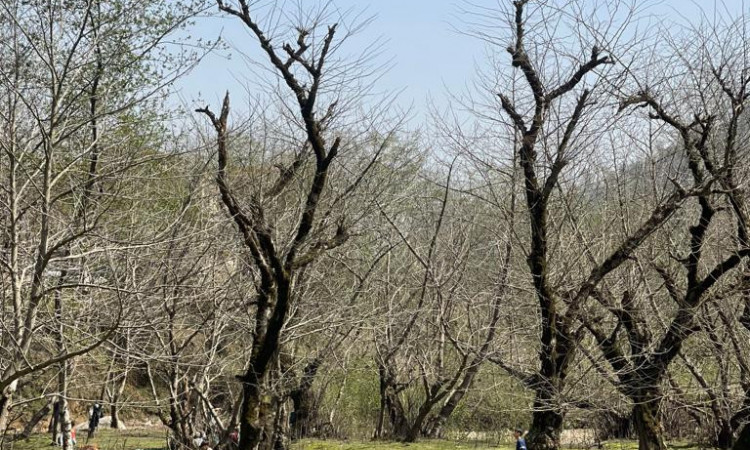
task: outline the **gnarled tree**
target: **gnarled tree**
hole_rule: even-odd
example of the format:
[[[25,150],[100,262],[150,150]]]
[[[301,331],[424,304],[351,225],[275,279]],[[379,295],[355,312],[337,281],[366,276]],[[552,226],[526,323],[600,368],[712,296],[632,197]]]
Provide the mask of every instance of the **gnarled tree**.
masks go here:
[[[231,181],[229,112],[230,108],[228,93],[218,116],[207,107],[197,110],[208,117],[217,135],[218,164],[217,181],[222,201],[238,230],[247,256],[247,262],[256,277],[256,293],[250,303],[254,320],[249,358],[244,374],[238,377],[243,385],[243,399],[240,415],[240,450],[286,446],[281,425],[287,422],[283,410],[267,388],[278,378],[278,357],[283,329],[295,298],[295,285],[302,271],[328,251],[345,243],[349,238],[349,228],[341,203],[357,190],[377,161],[380,151],[374,152],[371,159],[349,183],[334,190],[329,176],[334,172],[334,161],[347,144],[335,125],[345,101],[346,83],[358,78],[356,64],[334,75],[337,60],[335,54],[347,32],[335,24],[322,28],[321,22],[329,17],[325,9],[307,17],[311,23],[296,24],[293,44],[284,43],[276,47],[262,29],[248,1],[225,2],[218,0],[218,9],[242,23],[257,40],[271,67],[291,96],[287,111],[295,111],[292,117],[287,117],[302,135],[292,140],[291,145],[297,147],[292,158],[282,161],[278,178],[267,186],[257,184],[255,193],[242,197]],[[254,174],[259,175],[263,169],[259,168]]]

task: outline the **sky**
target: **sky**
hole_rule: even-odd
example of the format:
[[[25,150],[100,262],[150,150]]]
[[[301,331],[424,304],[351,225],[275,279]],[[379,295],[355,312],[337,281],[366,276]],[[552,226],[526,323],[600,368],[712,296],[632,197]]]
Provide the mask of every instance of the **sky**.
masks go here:
[[[379,60],[389,68],[377,81],[379,90],[399,92],[398,104],[415,112],[416,116],[423,116],[428,109],[428,99],[439,107],[449,101],[448,91],[459,92],[472,82],[486,55],[486,46],[475,37],[468,36],[457,31],[468,19],[464,11],[469,3],[489,7],[508,0],[332,0],[335,7],[342,11],[362,12],[364,16],[374,16],[373,22],[349,45],[361,47],[377,40],[382,44]],[[252,81],[252,72],[240,51],[253,60],[265,62],[259,46],[237,19],[212,16],[199,18],[190,30],[191,37],[214,40],[220,35],[229,48],[207,55],[195,69],[177,83],[177,98],[189,105],[201,103],[218,104],[225,91],[229,90],[235,98],[257,88]],[[721,3],[711,0],[635,0],[651,2],[650,11],[664,19],[661,23],[666,26],[673,22],[697,19],[702,10],[705,15],[724,8],[733,11],[746,10],[744,0],[725,0]],[[296,0],[304,4],[325,0]],[[595,4],[600,0],[584,0]]]

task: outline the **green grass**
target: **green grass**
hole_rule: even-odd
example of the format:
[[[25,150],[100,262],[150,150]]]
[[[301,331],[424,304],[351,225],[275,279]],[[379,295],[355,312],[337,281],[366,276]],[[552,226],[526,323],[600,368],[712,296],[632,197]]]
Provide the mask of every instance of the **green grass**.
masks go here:
[[[460,442],[444,440],[432,440],[409,444],[391,442],[369,441],[333,441],[305,440],[293,444],[290,450],[451,450],[458,449],[469,450],[476,449],[513,450],[515,446],[503,445],[495,445],[479,441],[472,441]],[[165,433],[157,430],[136,430],[118,431],[105,429],[97,432],[96,438],[90,440],[88,444],[97,444],[101,450],[165,450]],[[45,434],[33,435],[29,440],[7,443],[3,450],[36,450],[48,448],[52,449],[57,448],[50,445],[49,435]],[[638,448],[637,443],[632,441],[610,442],[605,446],[605,450],[634,450]],[[698,450],[694,447],[684,444],[676,444],[670,448],[684,450]],[[84,444],[86,433],[82,432],[78,440],[79,447]]]
[[[512,447],[502,446],[490,446],[485,443],[477,442],[461,442],[434,440],[432,441],[422,441],[417,443],[409,444],[389,442],[380,442],[376,441],[366,442],[315,441],[302,441],[292,445],[292,450],[364,450],[368,449],[387,450],[434,450],[463,449],[467,450],[474,449],[487,449],[512,450]]]
[[[292,450],[366,450],[370,449],[377,450],[447,450],[460,449],[469,450],[476,449],[513,450],[516,446],[500,445],[493,445],[477,441],[473,442],[461,442],[434,440],[435,441],[423,441],[411,444],[370,441],[372,442],[363,441],[359,442],[323,441],[308,440],[296,443],[292,445]],[[605,450],[637,450],[638,446],[637,442],[631,441],[625,441],[621,442],[611,442],[605,445]],[[699,448],[684,444],[675,444],[669,448],[684,450],[696,450]]]
[[[133,450],[137,449],[150,450],[162,450],[166,448],[165,437],[164,432],[152,430],[132,430],[120,431],[105,429],[97,430],[96,437],[91,439],[87,444],[96,444],[102,450]],[[29,440],[25,440],[13,442],[7,442],[2,450],[37,450],[49,448],[51,449],[60,448],[51,446],[51,437],[47,434],[38,434],[32,436]],[[77,438],[79,447],[86,444],[86,432],[80,432]]]

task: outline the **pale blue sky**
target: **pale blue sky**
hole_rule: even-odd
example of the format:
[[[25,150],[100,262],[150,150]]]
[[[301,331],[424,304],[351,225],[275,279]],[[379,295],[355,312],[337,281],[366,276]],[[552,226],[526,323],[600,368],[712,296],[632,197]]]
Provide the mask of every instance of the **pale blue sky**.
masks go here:
[[[417,116],[421,116],[427,109],[427,99],[430,95],[438,105],[446,100],[446,86],[455,92],[461,91],[472,79],[485,54],[485,47],[479,40],[457,33],[453,28],[467,19],[461,12],[461,6],[467,6],[463,0],[333,0],[334,5],[342,10],[355,9],[376,16],[371,25],[356,38],[363,44],[382,38],[382,62],[390,61],[391,67],[378,82],[379,89],[402,91],[398,103],[406,107],[412,105]],[[245,61],[231,49],[206,57],[199,66],[178,83],[179,96],[191,106],[200,98],[215,105],[227,89],[235,96],[244,96],[249,72]],[[199,19],[191,33],[195,37],[213,39],[220,34],[230,45],[243,49],[250,57],[263,62],[259,47],[235,18],[208,17]],[[697,18],[700,9],[709,14],[717,8],[715,0],[643,0],[654,1],[653,13],[664,17],[666,22]],[[744,9],[744,0],[724,0],[722,7],[736,11]],[[490,7],[506,0],[469,0],[475,4]],[[235,53],[231,59],[227,59],[226,52]],[[305,3],[324,0],[298,0]],[[586,0],[595,5],[598,0]]]

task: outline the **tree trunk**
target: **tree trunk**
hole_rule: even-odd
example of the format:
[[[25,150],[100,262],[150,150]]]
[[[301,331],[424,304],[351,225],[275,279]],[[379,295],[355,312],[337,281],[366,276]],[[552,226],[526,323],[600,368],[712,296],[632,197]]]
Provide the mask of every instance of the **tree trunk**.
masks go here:
[[[311,437],[318,437],[320,430],[316,430],[319,424],[319,406],[315,395],[313,391],[313,386],[318,372],[323,362],[322,356],[318,356],[307,364],[303,370],[297,386],[293,389],[289,395],[292,401],[294,421],[290,421],[291,435],[292,439],[303,439]]]
[[[8,392],[4,392],[0,397],[0,435],[4,435],[8,427],[9,423],[10,406],[12,398],[12,393]]]
[[[119,386],[115,389],[112,396],[110,400],[111,404],[110,409],[111,419],[111,423],[110,427],[114,429],[120,429],[119,408],[119,401],[124,391],[127,382],[128,374],[127,370],[123,373],[123,377],[121,381]]]
[[[69,411],[67,398],[63,396],[60,402],[61,403],[59,425],[60,423],[61,441],[63,450],[67,450],[73,448],[72,442],[71,431],[71,423]]]
[[[276,414],[274,418],[273,429],[273,450],[286,450],[289,446],[289,423],[286,402],[281,401],[277,398],[275,398],[275,406]]]
[[[540,356],[542,369],[539,378],[533,386],[536,391],[532,415],[532,423],[527,441],[531,449],[538,450],[556,450],[560,448],[560,437],[562,432],[565,413],[558,400],[558,394],[564,384],[567,373],[568,362],[574,357],[574,352],[570,345],[563,345],[563,339],[569,344],[573,341],[571,336],[558,333],[557,342],[548,338],[542,340],[549,346],[556,346],[556,351],[544,350]],[[554,329],[546,330],[546,334],[555,333]]]
[[[398,440],[405,440],[409,433],[410,429],[404,408],[400,399],[394,382],[394,378],[390,373],[389,369],[381,364],[379,367],[381,401],[383,405],[391,426],[391,436]]]
[[[71,433],[71,424],[67,400],[63,395],[59,395],[54,404],[52,417],[50,427],[51,438],[53,445],[60,445],[65,450],[72,448]]]
[[[639,445],[639,450],[667,450],[663,437],[661,421],[659,417],[659,402],[657,396],[649,395],[647,396],[640,396],[635,405],[633,411],[633,417],[634,427],[638,437]]]
[[[435,403],[433,399],[428,399],[423,403],[417,416],[409,427],[407,434],[403,440],[403,442],[411,443],[416,442],[422,433],[423,427],[428,416]]]
[[[737,439],[734,443],[732,450],[746,450],[750,448],[750,423],[746,423],[742,428],[739,434]]]
[[[632,410],[627,415],[623,415],[615,411],[605,411],[602,415],[600,429],[600,437],[602,440],[617,439],[629,439],[632,435],[632,429],[633,425],[632,416]]]
[[[382,383],[380,383],[380,404],[374,437],[375,439],[379,439],[383,438],[384,419],[385,415],[386,406],[385,401],[385,397]]]
[[[428,423],[423,430],[423,436],[430,439],[441,439],[443,436],[443,427],[449,416],[444,416],[440,414],[431,419]]]
[[[307,386],[294,390],[291,395],[291,398],[293,406],[294,420],[291,426],[291,432],[293,440],[303,439],[315,436],[318,419],[318,406],[312,388]]]
[[[425,426],[422,434],[426,437],[436,439],[441,438],[444,425],[451,416],[465,395],[471,387],[480,368],[480,361],[476,360],[469,368],[464,376],[460,386],[454,391],[440,410],[437,415],[432,418]],[[489,337],[488,343],[493,338]]]
[[[451,396],[436,415],[431,418],[422,430],[422,435],[432,439],[439,439],[443,437],[443,428],[445,424],[451,416],[468,390],[469,389],[458,388]]]
[[[22,440],[27,439],[32,435],[33,431],[37,424],[43,420],[46,415],[50,413],[51,408],[49,402],[40,409],[35,413],[25,425],[23,430],[20,434],[15,437],[16,440]]]
[[[55,443],[58,430],[59,426],[59,417],[60,419],[59,409],[60,407],[59,398],[55,397],[55,401],[53,403],[52,414],[48,428],[48,433],[50,433],[52,442]]]
[[[57,411],[58,415],[57,421],[59,425],[60,440],[63,450],[67,450],[72,447],[71,436],[71,424],[69,412],[67,396],[68,380],[68,374],[70,367],[70,360],[64,360],[59,365],[58,380],[58,401],[59,407]],[[62,354],[67,351],[64,338],[63,315],[63,305],[60,290],[57,290],[54,295],[55,313],[55,318],[58,323],[58,327],[56,339],[58,352]],[[62,271],[58,281],[58,285],[62,285],[66,275],[66,271]]]
[[[715,444],[717,448],[724,450],[731,449],[733,444],[734,438],[734,431],[729,420],[724,419],[720,419],[719,421]]]
[[[563,422],[564,416],[558,408],[548,408],[546,400],[536,400],[532,420],[532,426],[527,440],[530,449],[537,450],[557,450],[560,446],[560,436],[562,432]],[[536,393],[539,399],[540,394]]]
[[[239,418],[240,424],[240,435],[239,450],[278,450],[288,447],[288,439],[284,436],[277,440],[277,432],[282,424],[285,436],[288,422],[288,415],[284,412],[284,417],[279,420],[278,415],[280,411],[287,411],[282,406],[280,398],[272,389],[274,382],[271,378],[275,376],[278,370],[274,361],[278,362],[278,333],[281,327],[281,323],[274,323],[275,337],[271,339],[267,337],[261,345],[253,344],[261,348],[251,360],[249,367],[245,374],[241,379],[243,383],[243,395]]]
[[[273,406],[271,396],[265,392],[261,385],[262,381],[252,375],[252,371],[248,371],[243,387],[243,398],[241,410],[239,450],[269,450],[275,448],[278,443],[273,441],[275,410]]]
[[[55,433],[59,433],[59,441],[63,449],[63,450],[67,450],[73,447],[72,443],[71,428],[71,422],[67,397],[67,388],[68,384],[67,379],[67,364],[63,363],[63,368],[58,376],[60,385],[62,391],[58,399],[59,409],[58,407],[57,413],[58,417],[56,421],[57,425]],[[54,435],[54,439],[58,439],[58,437]]]
[[[111,421],[110,428],[114,429],[118,429],[119,427],[119,423],[118,408],[116,402],[114,402],[110,405],[110,409]]]
[[[385,391],[385,400],[386,410],[391,426],[391,435],[398,440],[404,440],[408,434],[409,430],[408,421],[401,401],[398,395],[392,387],[388,387]]]

